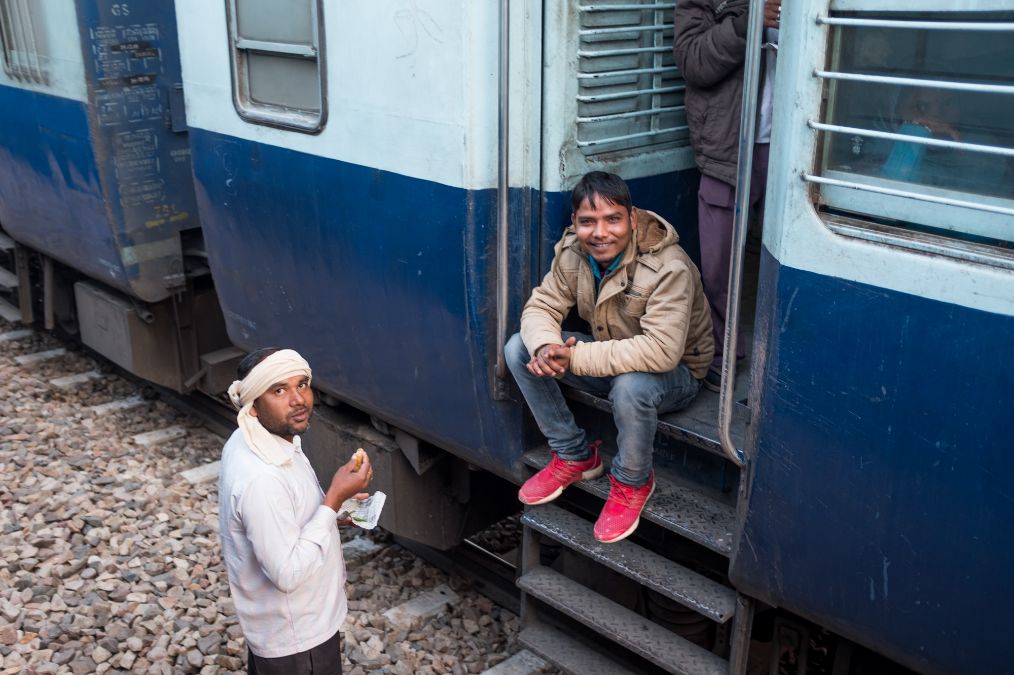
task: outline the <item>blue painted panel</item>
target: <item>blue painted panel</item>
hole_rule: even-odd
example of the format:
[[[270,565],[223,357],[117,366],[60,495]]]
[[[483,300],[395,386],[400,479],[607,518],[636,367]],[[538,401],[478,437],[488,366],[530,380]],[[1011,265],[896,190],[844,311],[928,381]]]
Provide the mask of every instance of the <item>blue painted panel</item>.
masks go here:
[[[495,353],[495,295],[496,195],[492,190],[469,191],[194,129],[191,134],[198,199],[213,274],[232,340],[244,349],[272,345],[292,346],[303,352],[314,368],[316,385],[411,432],[462,454],[481,466],[502,472],[519,458],[522,450],[520,404],[491,401],[490,390]],[[519,314],[525,278],[512,279],[512,316]],[[523,255],[528,225],[514,238],[512,255]],[[533,203],[533,196],[515,193],[513,204]]]
[[[122,275],[119,259],[109,228],[98,171],[89,133],[86,107],[81,102],[32,92],[14,87],[0,86],[0,106],[5,112],[4,122],[0,127],[0,224],[17,239],[76,267],[87,274],[113,282]]]
[[[783,267],[765,254],[762,288],[772,312],[760,323],[763,372],[760,388],[758,436],[746,520],[733,563],[733,580],[747,592],[808,617],[922,671],[948,673],[1014,673],[1007,653],[1014,596],[1014,545],[1009,534],[1014,517],[1014,492],[1008,471],[1014,442],[1008,423],[1014,404],[1014,360],[1011,356],[1014,319]]]

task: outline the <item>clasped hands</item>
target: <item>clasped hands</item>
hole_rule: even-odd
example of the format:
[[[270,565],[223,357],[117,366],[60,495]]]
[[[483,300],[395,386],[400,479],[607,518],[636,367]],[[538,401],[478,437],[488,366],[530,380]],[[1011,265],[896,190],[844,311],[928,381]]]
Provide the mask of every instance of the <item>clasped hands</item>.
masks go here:
[[[563,376],[569,368],[573,346],[578,342],[575,337],[571,336],[563,344],[548,344],[538,348],[526,366],[529,372],[538,377],[546,377],[559,378]]]

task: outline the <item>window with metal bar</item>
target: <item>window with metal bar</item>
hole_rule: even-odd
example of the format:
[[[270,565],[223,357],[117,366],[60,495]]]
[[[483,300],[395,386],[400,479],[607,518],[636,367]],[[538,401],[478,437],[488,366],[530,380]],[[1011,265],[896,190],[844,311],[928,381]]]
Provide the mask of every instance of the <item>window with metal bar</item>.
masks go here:
[[[2,40],[4,65],[5,72],[15,80],[39,84],[49,84],[49,55],[43,21],[43,9],[41,5],[31,0],[0,0],[0,40]]]
[[[251,122],[315,133],[322,129],[326,118],[326,92],[322,53],[321,6],[319,0],[302,0],[280,3],[275,0],[227,0],[232,54],[235,105],[240,115]]]
[[[813,75],[824,80],[827,99],[821,117],[809,123],[822,137],[817,172],[805,178],[819,186],[819,205],[826,213],[837,213],[869,221],[876,227],[896,227],[993,246],[1012,247],[1014,235],[1014,17],[994,14],[964,15],[838,13],[820,20],[831,28],[828,64]]]
[[[684,86],[671,52],[674,2],[659,2],[655,0],[621,0],[601,2],[583,0],[579,6],[577,144],[586,156],[650,146],[684,146],[689,144],[683,97]]]

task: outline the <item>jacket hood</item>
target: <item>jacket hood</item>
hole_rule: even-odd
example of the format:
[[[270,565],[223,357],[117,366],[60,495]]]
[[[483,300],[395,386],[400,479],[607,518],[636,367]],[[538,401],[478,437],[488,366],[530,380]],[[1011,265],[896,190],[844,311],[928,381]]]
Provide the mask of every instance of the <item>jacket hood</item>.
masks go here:
[[[673,226],[660,216],[652,211],[641,209],[636,209],[637,219],[631,245],[636,244],[637,252],[643,254],[656,253],[667,247],[678,243],[679,237]],[[572,224],[565,231],[562,243],[562,248],[572,248],[584,255]],[[630,253],[633,246],[628,246],[628,252],[624,254],[625,259]]]

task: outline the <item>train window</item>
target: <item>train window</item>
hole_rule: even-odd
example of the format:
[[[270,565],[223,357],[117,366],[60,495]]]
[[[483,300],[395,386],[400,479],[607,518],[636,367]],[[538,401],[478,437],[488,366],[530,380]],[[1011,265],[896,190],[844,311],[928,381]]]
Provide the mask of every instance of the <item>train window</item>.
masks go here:
[[[227,0],[232,47],[234,86],[234,100],[238,113],[248,121],[312,133],[319,132],[324,126],[326,93],[322,53],[321,6],[318,0],[302,0],[290,3],[279,3],[275,0]]]
[[[1014,24],[1010,15],[919,15],[842,14],[825,19],[832,26],[828,69],[815,73],[827,82],[827,99],[822,118],[809,124],[823,134],[818,175],[807,177],[820,185],[820,203],[826,212],[857,216],[879,228],[884,226],[1007,248],[1014,242],[1011,217],[1014,213]]]
[[[658,145],[683,146],[690,144],[683,98],[684,87],[671,50],[674,3],[654,0],[636,0],[613,4],[582,0],[579,6],[577,143],[586,156]]]
[[[38,84],[47,84],[49,79],[46,35],[42,21],[42,7],[32,0],[0,0],[0,40],[2,40],[5,73],[16,80]]]

